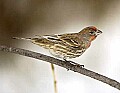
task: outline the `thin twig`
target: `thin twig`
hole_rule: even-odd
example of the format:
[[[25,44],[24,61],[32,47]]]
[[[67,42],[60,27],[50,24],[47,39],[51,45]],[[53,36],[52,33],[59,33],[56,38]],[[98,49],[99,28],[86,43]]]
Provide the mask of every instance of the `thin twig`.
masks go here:
[[[119,90],[120,90],[120,83],[115,80],[111,79],[107,77],[92,71],[85,68],[82,68],[73,64],[60,60],[52,57],[48,56],[38,53],[23,49],[12,47],[11,47],[0,45],[0,51],[8,52],[18,54],[29,57],[45,61],[45,62],[49,62],[50,63],[55,64],[62,67],[73,71],[87,76],[100,81],[109,85]]]
[[[52,73],[53,75],[54,87],[54,93],[58,93],[57,90],[57,83],[55,71],[55,68],[53,64],[51,64]]]

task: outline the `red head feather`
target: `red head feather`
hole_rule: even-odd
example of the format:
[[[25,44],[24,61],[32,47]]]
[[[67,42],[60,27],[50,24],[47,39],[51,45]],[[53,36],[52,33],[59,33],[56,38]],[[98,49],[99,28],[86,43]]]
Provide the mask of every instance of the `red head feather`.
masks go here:
[[[92,29],[95,31],[97,31],[97,28],[93,26],[88,27]]]

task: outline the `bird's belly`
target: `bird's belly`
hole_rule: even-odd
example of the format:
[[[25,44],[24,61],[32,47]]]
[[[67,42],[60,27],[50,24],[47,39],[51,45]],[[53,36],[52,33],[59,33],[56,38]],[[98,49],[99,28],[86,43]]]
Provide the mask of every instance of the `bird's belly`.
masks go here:
[[[75,58],[80,56],[84,53],[85,49],[75,50],[70,49],[66,48],[67,49],[63,48],[58,47],[60,48],[56,47],[55,49],[50,49],[50,53],[54,56],[61,58]]]

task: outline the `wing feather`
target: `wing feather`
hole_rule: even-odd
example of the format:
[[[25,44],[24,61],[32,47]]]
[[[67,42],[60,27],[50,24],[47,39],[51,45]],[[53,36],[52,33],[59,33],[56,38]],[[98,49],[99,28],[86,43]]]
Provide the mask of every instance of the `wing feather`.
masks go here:
[[[68,34],[54,35],[46,35],[42,36],[42,37],[47,39],[51,41],[58,42],[63,42],[71,46],[79,46],[80,45],[79,42],[78,38],[76,34],[77,33],[72,33],[74,34]]]

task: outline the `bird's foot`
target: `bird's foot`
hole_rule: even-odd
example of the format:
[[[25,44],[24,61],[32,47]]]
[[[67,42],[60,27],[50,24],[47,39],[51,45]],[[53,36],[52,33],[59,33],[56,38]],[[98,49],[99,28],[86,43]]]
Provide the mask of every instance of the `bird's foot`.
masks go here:
[[[74,65],[78,67],[79,67],[83,68],[84,66],[85,65],[81,65],[72,61],[67,61]]]
[[[64,59],[64,61],[74,65],[77,67],[79,67],[83,68],[84,66],[85,65],[81,65],[72,61],[67,61],[69,60]],[[68,68],[68,70],[69,70],[69,69]]]

